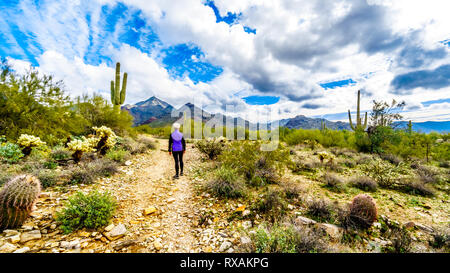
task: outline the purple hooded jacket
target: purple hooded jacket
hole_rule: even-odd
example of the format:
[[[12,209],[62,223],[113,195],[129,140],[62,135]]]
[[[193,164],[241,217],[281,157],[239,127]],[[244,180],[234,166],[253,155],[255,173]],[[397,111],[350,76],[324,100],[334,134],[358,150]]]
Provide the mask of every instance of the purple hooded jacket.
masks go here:
[[[185,151],[186,149],[185,141],[183,135],[179,130],[175,130],[170,136],[169,141],[169,146],[168,151],[170,152]]]

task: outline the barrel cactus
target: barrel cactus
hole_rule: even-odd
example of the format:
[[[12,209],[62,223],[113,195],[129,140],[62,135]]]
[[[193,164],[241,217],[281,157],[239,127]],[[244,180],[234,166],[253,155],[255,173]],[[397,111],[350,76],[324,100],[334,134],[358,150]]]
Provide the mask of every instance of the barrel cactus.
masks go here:
[[[40,194],[41,188],[40,182],[36,177],[29,175],[19,175],[5,184],[0,192],[0,230],[11,228],[16,228],[21,226],[29,215],[36,201]]]
[[[377,217],[377,210],[376,205],[373,199],[369,195],[363,194],[355,196],[350,206],[349,216],[349,220],[352,225],[358,227],[363,228],[367,228],[371,227],[374,222],[376,221]]]
[[[31,135],[23,134],[18,138],[17,143],[22,149],[22,153],[26,156],[27,156],[32,152],[32,148],[34,147],[38,147],[46,144],[45,142],[41,141],[42,140],[38,137]]]

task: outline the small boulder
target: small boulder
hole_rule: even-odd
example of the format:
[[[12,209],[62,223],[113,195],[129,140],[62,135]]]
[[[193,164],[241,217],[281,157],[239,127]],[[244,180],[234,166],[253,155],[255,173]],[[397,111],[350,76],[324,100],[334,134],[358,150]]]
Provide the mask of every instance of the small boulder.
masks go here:
[[[221,245],[219,249],[220,252],[223,252],[227,250],[232,247],[232,243],[228,241],[224,241]]]
[[[0,253],[11,253],[13,252],[18,248],[14,245],[9,243],[5,243],[4,245],[0,247]]]
[[[304,225],[312,225],[317,223],[317,222],[309,218],[301,216],[299,216],[295,219],[295,223],[297,226]]]
[[[146,216],[154,213],[158,210],[153,206],[151,206],[149,207],[144,209],[143,211],[143,215]]]
[[[41,232],[38,230],[33,230],[31,231],[25,232],[21,234],[21,237],[20,242],[23,243],[33,240],[37,240],[42,238]]]
[[[118,239],[120,237],[124,236],[126,234],[127,230],[124,224],[121,223],[116,226],[109,232],[107,234],[108,239],[110,238],[114,239]]]

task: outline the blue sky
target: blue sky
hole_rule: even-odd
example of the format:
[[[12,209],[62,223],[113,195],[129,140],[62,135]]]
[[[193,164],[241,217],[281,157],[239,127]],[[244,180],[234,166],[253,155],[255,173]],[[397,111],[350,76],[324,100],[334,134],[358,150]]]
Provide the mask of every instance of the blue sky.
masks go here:
[[[110,80],[115,62],[120,61],[123,69],[129,73],[129,85],[126,103],[134,103],[154,95],[174,105],[180,105],[194,100],[219,112],[228,104],[236,106],[236,114],[251,119],[257,119],[255,113],[270,106],[278,107],[283,118],[301,115],[326,117],[332,120],[346,120],[346,109],[354,110],[356,90],[362,90],[362,107],[370,110],[372,100],[406,100],[405,116],[419,121],[430,120],[450,120],[449,106],[450,82],[450,39],[448,32],[449,19],[442,4],[409,1],[407,5],[394,1],[367,1],[363,0],[329,1],[329,5],[319,5],[313,1],[199,0],[156,0],[152,1],[82,0],[9,0],[0,2],[0,56],[8,59],[19,73],[30,65],[65,82],[66,89],[72,96],[97,92],[108,97]]]

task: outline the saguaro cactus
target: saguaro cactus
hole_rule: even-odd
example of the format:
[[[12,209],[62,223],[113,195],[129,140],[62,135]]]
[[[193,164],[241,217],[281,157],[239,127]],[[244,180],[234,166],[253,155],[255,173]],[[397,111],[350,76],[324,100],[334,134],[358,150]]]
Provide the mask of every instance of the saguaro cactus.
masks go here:
[[[408,125],[408,130],[407,130],[409,134],[412,134],[412,122],[413,121],[409,120]]]
[[[360,90],[358,90],[357,105],[357,110],[356,125],[354,126],[352,121],[351,116],[350,110],[348,110],[349,123],[350,123],[351,128],[355,131],[360,129],[365,130],[367,126],[367,112],[365,113],[365,117],[364,124],[362,124],[362,120],[360,114]]]
[[[31,212],[32,208],[40,194],[41,186],[40,182],[36,177],[29,175],[19,175],[5,184],[0,193],[0,230],[11,228],[15,228],[21,226]]]
[[[127,78],[127,74],[125,71],[123,78],[122,89],[120,89],[120,62],[116,63],[116,71],[115,80],[111,81],[111,101],[114,106],[118,109],[120,109],[120,105],[124,104],[126,93]]]

